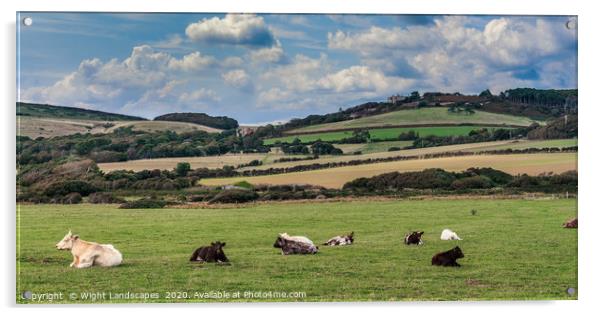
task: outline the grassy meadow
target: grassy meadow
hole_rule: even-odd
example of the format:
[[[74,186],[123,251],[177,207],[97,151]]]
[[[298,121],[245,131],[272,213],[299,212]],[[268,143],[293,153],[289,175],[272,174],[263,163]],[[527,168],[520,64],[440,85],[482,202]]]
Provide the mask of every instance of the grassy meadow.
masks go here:
[[[351,120],[325,124],[313,125],[296,129],[289,131],[293,133],[324,131],[339,129],[356,128],[381,127],[400,125],[431,124],[461,124],[466,123],[482,125],[495,124],[503,124],[523,126],[530,126],[534,121],[526,117],[477,111],[473,114],[455,113],[449,113],[447,107],[436,107],[434,108],[425,108],[413,110],[403,110],[365,117]]]
[[[379,128],[369,129],[371,139],[382,140],[397,139],[400,134],[412,131],[417,133],[421,136],[427,136],[431,135],[438,136],[451,136],[468,135],[470,131],[483,128],[487,128],[491,130],[497,129],[500,127],[480,126],[434,126],[430,127],[408,127],[386,128]],[[300,141],[304,143],[310,143],[318,140],[327,141],[336,141],[353,136],[353,131],[334,131],[332,132],[327,132],[312,134],[296,135],[265,139],[263,144],[272,145],[278,141],[291,143],[295,138],[299,138]]]
[[[65,299],[53,303],[102,303],[110,300],[94,301],[81,299],[81,293],[90,292],[153,292],[160,296],[152,302],[216,301],[193,295],[210,291],[305,292],[304,298],[217,299],[220,301],[379,301],[402,300],[482,300],[577,299],[565,293],[568,287],[577,288],[577,230],[562,229],[561,225],[566,219],[576,216],[576,199],[560,200],[459,199],[455,200],[409,200],[258,204],[226,209],[168,209],[124,210],[112,205],[21,205],[18,209],[17,285],[18,303],[32,303],[19,297],[25,290],[34,293],[65,292]],[[117,268],[70,269],[71,253],[53,248],[70,227],[85,240],[112,244],[123,253],[124,263]],[[306,235],[316,243],[353,230],[356,235],[355,245],[340,247],[320,246],[319,254],[282,256],[272,245],[278,232]],[[225,252],[233,264],[227,266],[188,263],[188,258],[195,248],[215,240],[226,241]],[[457,245],[462,248],[465,258],[459,260],[460,268],[433,267],[429,262],[434,253],[450,249]],[[402,243],[403,234],[412,230],[423,230],[425,245],[408,247]],[[464,241],[441,241],[438,236],[443,228],[452,228]],[[166,291],[185,292],[189,298],[166,298]],[[69,300],[67,293],[75,293],[77,300]],[[128,300],[112,300],[109,302],[133,302]]]

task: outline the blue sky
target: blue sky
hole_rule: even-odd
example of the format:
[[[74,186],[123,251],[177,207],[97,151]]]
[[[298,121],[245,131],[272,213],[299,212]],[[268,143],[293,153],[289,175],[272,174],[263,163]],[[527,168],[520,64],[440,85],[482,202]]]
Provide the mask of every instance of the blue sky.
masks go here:
[[[19,100],[77,107],[135,115],[150,118],[169,112],[202,112],[233,117],[242,123],[262,123],[285,120],[317,113],[327,113],[368,101],[380,101],[392,94],[407,94],[413,90],[474,93],[490,88],[495,93],[515,87],[556,88],[577,88],[577,29],[565,26],[574,16],[449,16],[405,15],[286,15],[220,14],[125,14],[93,13],[20,13],[19,19],[32,16],[33,26],[19,26]]]

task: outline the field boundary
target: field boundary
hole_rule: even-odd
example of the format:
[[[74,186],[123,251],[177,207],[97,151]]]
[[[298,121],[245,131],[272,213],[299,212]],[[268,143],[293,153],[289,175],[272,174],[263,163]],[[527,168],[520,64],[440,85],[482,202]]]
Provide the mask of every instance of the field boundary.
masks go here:
[[[522,125],[506,124],[484,124],[462,123],[457,124],[451,123],[441,123],[439,124],[401,124],[389,125],[371,126],[351,128],[336,128],[324,130],[309,131],[303,132],[295,132],[295,129],[288,131],[283,131],[283,134],[287,136],[305,135],[318,134],[330,132],[340,132],[361,130],[370,129],[407,128],[437,127],[450,127],[471,126],[478,127],[482,126],[493,127],[520,128],[526,127]],[[351,119],[346,121],[352,121]]]

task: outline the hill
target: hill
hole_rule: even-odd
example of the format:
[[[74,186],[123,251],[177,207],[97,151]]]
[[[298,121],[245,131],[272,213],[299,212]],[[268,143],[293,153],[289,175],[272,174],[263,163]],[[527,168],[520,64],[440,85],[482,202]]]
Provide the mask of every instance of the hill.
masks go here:
[[[69,107],[44,104],[17,102],[16,104],[17,108],[16,112],[17,116],[26,116],[52,118],[86,120],[105,121],[141,121],[146,120],[145,118],[120,114],[111,113],[100,111]]]
[[[324,131],[346,130],[363,128],[388,127],[403,127],[436,126],[467,125],[512,126],[528,126],[535,122],[535,121],[526,117],[486,112],[477,110],[472,112],[449,112],[447,107],[431,107],[417,109],[396,111],[377,115],[364,117],[356,119],[332,123],[313,125],[288,131],[284,134],[297,134],[312,133]]]
[[[168,113],[154,118],[155,121],[167,121],[184,122],[191,123],[224,130],[237,128],[239,126],[238,122],[234,119],[224,116],[218,116],[216,117],[210,116],[204,113]]]

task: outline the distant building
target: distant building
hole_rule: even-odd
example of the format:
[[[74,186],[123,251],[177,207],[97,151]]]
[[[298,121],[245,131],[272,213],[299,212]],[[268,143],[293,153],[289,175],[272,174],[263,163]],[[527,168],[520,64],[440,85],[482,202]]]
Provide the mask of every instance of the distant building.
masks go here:
[[[238,136],[242,137],[246,136],[251,135],[254,133],[257,128],[258,127],[244,126],[240,126],[237,130],[237,132]]]
[[[388,98],[389,103],[395,104],[396,105],[405,101],[407,98],[406,96],[402,96],[398,94],[397,95],[393,95],[389,97]]]

